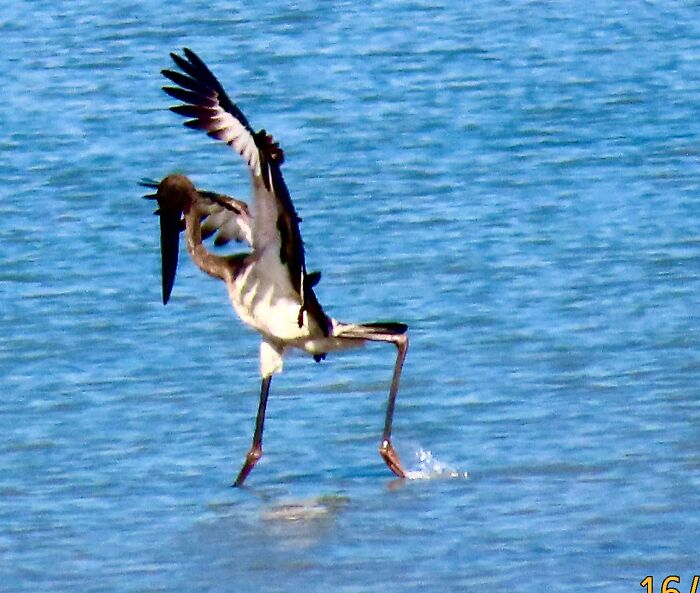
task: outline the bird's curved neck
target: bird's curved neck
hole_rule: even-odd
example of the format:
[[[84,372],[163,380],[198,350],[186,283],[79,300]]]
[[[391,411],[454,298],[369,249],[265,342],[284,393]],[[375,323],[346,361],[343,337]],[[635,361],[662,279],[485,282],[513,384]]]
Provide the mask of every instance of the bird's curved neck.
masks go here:
[[[191,206],[185,213],[185,231],[188,249],[191,257],[195,264],[203,271],[210,275],[218,278],[225,279],[225,274],[227,267],[225,262],[225,258],[218,256],[208,251],[202,242],[201,223],[200,217],[195,207]]]

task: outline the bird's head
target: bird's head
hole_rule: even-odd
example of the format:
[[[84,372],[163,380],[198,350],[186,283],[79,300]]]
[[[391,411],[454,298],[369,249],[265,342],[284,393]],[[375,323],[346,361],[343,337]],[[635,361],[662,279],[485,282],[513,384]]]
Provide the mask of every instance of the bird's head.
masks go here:
[[[184,212],[188,211],[194,200],[197,194],[197,190],[188,177],[178,174],[172,174],[167,176],[158,184],[156,196],[161,213],[176,214],[179,216]]]

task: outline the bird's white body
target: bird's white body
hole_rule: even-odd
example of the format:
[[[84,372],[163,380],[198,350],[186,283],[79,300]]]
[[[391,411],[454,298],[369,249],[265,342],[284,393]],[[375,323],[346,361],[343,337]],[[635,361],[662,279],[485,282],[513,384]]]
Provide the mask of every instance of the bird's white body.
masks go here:
[[[276,256],[262,253],[254,265],[247,265],[227,284],[229,297],[236,312],[242,321],[269,339],[285,343],[308,337],[310,334],[306,312],[302,316],[303,324],[299,325],[298,321],[300,305],[299,299],[292,289],[288,282],[275,281],[275,272],[283,272],[283,270],[271,270],[267,264],[279,261]],[[272,262],[265,262],[267,258]]]
[[[288,282],[274,281],[269,271],[275,267],[258,264],[247,267],[227,284],[229,297],[235,311],[243,322],[261,334],[266,348],[261,350],[260,361],[261,376],[266,376],[281,372],[283,368],[283,354],[286,349],[295,348],[316,356],[325,354],[329,352],[363,346],[364,340],[342,337],[343,330],[353,326],[330,319],[331,331],[329,336],[325,337],[314,321],[304,310],[301,314],[301,326],[299,322],[300,301]]]

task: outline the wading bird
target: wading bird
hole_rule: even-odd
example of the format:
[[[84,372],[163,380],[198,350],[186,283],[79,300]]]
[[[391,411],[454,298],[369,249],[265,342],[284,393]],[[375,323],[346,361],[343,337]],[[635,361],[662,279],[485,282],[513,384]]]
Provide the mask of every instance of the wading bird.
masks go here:
[[[186,126],[203,130],[210,136],[226,143],[239,153],[246,162],[252,179],[253,201],[251,210],[245,203],[217,193],[197,190],[190,180],[182,175],[169,175],[159,183],[143,183],[157,190],[148,197],[156,199],[160,216],[163,302],[168,302],[176,274],[180,233],[184,230],[190,257],[202,271],[225,282],[232,305],[241,320],[261,335],[260,355],[261,391],[252,444],[234,484],[240,487],[261,456],[264,421],[272,375],[282,371],[284,354],[291,349],[298,349],[312,355],[318,363],[328,352],[361,346],[369,341],[392,343],[398,350],[389,392],[383,433],[379,451],[391,471],[399,477],[406,475],[391,442],[391,428],[401,371],[408,348],[407,325],[397,322],[345,323],[327,316],[312,290],[320,278],[320,273],[307,273],[298,217],[281,173],[284,156],[282,149],[265,130],[255,131],[206,65],[194,52],[185,47],[183,56],[172,53],[171,57],[179,70],[163,70],[162,74],[177,86],[165,86],[162,90],[182,103],[170,108],[174,113],[187,117]],[[216,243],[221,244],[233,239],[249,243],[251,252],[224,256],[212,253],[203,245],[203,239],[218,231]]]

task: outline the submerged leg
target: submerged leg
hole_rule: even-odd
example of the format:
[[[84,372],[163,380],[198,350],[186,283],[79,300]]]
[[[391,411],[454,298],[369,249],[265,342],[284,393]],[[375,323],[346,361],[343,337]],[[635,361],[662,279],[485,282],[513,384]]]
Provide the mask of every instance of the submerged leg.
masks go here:
[[[397,355],[387,405],[383,436],[379,451],[388,466],[394,474],[401,478],[405,478],[406,474],[402,466],[398,455],[391,444],[391,432],[396,399],[398,393],[400,377],[401,372],[408,348],[408,338],[406,334],[392,337],[393,339],[387,341],[393,342],[397,348]]]
[[[259,406],[256,421],[255,430],[251,447],[246,456],[245,461],[233,485],[235,487],[240,487],[244,482],[250,472],[258,461],[262,456],[262,440],[266,408],[271,380],[271,375],[262,379]]]

